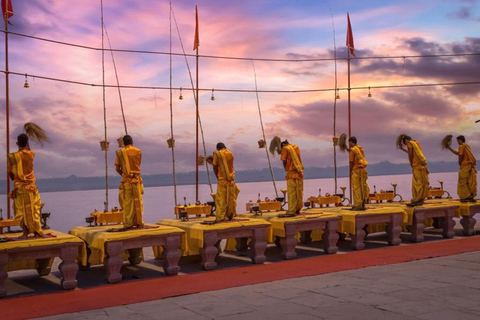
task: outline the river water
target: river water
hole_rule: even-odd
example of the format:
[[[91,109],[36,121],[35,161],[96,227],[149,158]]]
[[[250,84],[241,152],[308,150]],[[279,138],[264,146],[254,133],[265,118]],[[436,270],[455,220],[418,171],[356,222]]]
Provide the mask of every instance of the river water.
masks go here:
[[[74,226],[86,225],[85,218],[95,209],[102,210],[105,197],[105,190],[96,190],[68,192],[44,192],[40,190],[41,200],[45,203],[44,212],[51,212],[51,217],[48,222],[52,229],[66,232]],[[161,219],[174,218],[174,209],[173,186],[145,188],[144,201],[144,222],[154,223]],[[393,190],[391,183],[398,183],[397,193],[401,194],[406,201],[411,199],[411,174],[404,175],[378,176],[369,177],[368,181],[372,194],[375,184],[377,192],[381,190]],[[260,192],[262,200],[266,197],[275,198],[275,193],[272,182],[254,182],[250,183],[239,183],[240,193],[238,199],[237,212],[245,212],[245,202],[257,199]],[[323,196],[326,193],[334,193],[334,181],[331,177],[324,179],[310,179],[304,181],[304,201],[310,196],[317,196],[321,187]],[[433,187],[440,187],[438,180],[444,180],[444,189],[456,198],[457,172],[430,174],[430,182]],[[177,187],[178,202],[184,204],[183,196],[187,198],[187,203],[195,203],[195,185],[183,185]],[[199,197],[202,202],[212,201],[209,185],[201,185],[199,189]],[[109,194],[110,207],[118,206],[118,189],[110,189]],[[339,178],[337,187],[348,186],[348,178]],[[280,195],[280,189],[286,188],[286,181],[278,181],[276,186]],[[5,200],[3,196],[2,207]],[[338,193],[342,192],[338,188]],[[215,184],[213,188],[215,193]]]

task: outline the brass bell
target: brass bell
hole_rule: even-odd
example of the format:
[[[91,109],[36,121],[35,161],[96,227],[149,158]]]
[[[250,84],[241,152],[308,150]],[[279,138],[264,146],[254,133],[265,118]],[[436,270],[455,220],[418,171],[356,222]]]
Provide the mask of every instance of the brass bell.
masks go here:
[[[214,90],[213,88],[212,90],[211,101],[215,101]]]
[[[27,74],[25,74],[25,79],[24,88],[29,88],[29,82],[28,84]]]
[[[337,87],[336,91],[337,91],[335,99],[338,99],[336,100],[340,99],[339,90]]]
[[[180,89],[179,100],[183,100],[182,86]]]
[[[372,97],[370,85],[369,87],[368,98],[371,98]]]

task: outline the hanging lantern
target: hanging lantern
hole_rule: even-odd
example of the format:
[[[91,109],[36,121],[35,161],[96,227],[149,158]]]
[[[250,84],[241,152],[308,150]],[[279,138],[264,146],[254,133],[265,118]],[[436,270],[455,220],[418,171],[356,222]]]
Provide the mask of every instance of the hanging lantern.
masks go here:
[[[265,140],[262,139],[258,140],[259,149],[260,148],[266,148],[266,144]]]
[[[337,87],[336,91],[336,95],[335,99],[338,99],[336,100],[340,99],[339,90]]]
[[[332,141],[333,139],[333,144],[334,146],[338,146],[338,144],[339,136],[335,135],[334,137],[333,135]]]
[[[372,97],[370,85],[369,87],[368,98],[371,98]]]
[[[180,89],[179,100],[183,100],[182,86]]]
[[[213,88],[212,90],[211,101],[215,101],[214,90]]]
[[[25,79],[24,88],[29,88],[29,82],[28,84],[27,74],[25,74]]]
[[[123,137],[122,136],[117,139],[118,147],[120,148],[125,146],[123,141]]]
[[[200,166],[205,164],[205,157],[203,156],[198,156],[197,159],[197,165]]]
[[[108,151],[109,149],[109,142],[104,140],[100,141],[101,150],[104,151]]]
[[[172,149],[173,148],[175,147],[175,140],[172,138],[168,138],[170,139],[167,139],[168,148]]]

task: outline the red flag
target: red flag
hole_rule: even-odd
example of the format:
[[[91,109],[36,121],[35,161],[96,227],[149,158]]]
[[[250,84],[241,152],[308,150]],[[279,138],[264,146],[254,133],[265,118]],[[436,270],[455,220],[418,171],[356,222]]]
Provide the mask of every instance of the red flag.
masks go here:
[[[195,35],[193,49],[194,50],[198,49],[200,43],[199,42],[199,35],[198,18],[198,14],[197,5],[196,7],[195,17],[196,21],[195,30]]]
[[[349,15],[347,12],[348,27],[346,41],[346,45],[349,49],[350,50],[350,54],[355,57],[354,44],[353,34],[351,25],[349,17]]]
[[[1,0],[1,3],[3,15],[4,19],[7,19],[13,16],[13,12],[12,1],[10,0]]]

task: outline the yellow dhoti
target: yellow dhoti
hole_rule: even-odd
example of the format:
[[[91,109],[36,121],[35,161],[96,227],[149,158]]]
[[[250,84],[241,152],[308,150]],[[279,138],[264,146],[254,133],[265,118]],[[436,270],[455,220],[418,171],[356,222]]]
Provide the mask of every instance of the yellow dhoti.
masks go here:
[[[475,197],[477,194],[477,173],[475,168],[471,165],[467,165],[461,167],[459,171],[458,180],[457,193],[460,199],[466,199]]]
[[[124,219],[123,223],[125,228],[129,228],[135,226],[143,226],[143,184],[140,177],[140,179],[123,179],[131,181],[126,181],[121,183],[119,189],[119,203],[123,211],[123,215]]]
[[[220,180],[217,185],[217,190],[215,198],[216,214],[216,221],[223,221],[227,219],[231,219],[236,216],[237,198],[240,190],[237,186],[233,180],[229,182],[225,180]]]
[[[429,174],[428,170],[426,166],[419,166],[413,168],[412,175],[412,203],[422,201],[428,197],[429,185],[429,178],[428,174]]]
[[[35,233],[42,234],[41,223],[41,201],[37,187],[33,184],[26,184],[16,183],[13,191],[11,197],[13,200],[13,206],[15,219],[23,229],[27,230],[28,233]]]
[[[287,179],[287,185],[288,205],[288,209],[287,214],[294,214],[302,209],[304,204],[303,201],[303,179],[299,178],[295,179]]]
[[[367,181],[368,177],[367,171],[364,167],[360,169],[352,169],[352,185],[353,207],[356,208],[363,208],[368,200],[370,191]]]

